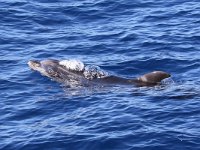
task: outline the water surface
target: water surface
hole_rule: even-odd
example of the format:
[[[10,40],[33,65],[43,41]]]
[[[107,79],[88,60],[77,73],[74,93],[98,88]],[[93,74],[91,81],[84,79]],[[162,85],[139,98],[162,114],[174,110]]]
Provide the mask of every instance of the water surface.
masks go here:
[[[139,149],[143,150],[158,149],[171,149],[192,150],[200,148],[200,116],[200,90],[199,68],[200,64],[200,2],[196,0],[171,0],[167,1],[141,0],[134,1],[130,0],[78,0],[74,1],[54,0],[38,0],[32,1],[20,0],[6,1],[0,1],[0,76],[0,108],[0,149],[26,149],[84,149],[89,150],[116,149]],[[27,63],[31,59],[43,60],[48,58],[64,59],[73,58],[80,59],[86,63],[97,65],[109,72],[125,77],[135,77],[154,70],[163,70],[172,74],[172,79],[165,86],[149,87],[120,86],[96,88],[67,88],[29,69]]]

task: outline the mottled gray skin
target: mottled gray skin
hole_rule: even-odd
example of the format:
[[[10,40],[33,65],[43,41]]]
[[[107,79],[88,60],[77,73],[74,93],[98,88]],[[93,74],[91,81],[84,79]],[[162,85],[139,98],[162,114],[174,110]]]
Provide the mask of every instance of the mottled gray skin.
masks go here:
[[[167,73],[162,71],[155,71],[144,75],[138,78],[133,79],[129,79],[115,76],[109,76],[102,78],[100,78],[89,80],[84,77],[83,72],[70,70],[67,69],[61,65],[59,65],[59,61],[57,60],[50,60],[36,61],[30,60],[28,63],[29,67],[34,70],[39,72],[43,75],[53,79],[57,81],[65,84],[69,83],[73,83],[82,85],[99,84],[129,84],[129,85],[133,84],[137,86],[153,86],[158,84],[164,79],[170,77],[170,74]]]

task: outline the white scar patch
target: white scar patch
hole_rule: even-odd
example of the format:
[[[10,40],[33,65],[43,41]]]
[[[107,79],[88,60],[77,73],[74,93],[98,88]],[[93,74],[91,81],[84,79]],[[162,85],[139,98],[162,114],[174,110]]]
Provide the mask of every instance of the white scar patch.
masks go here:
[[[85,67],[83,63],[84,62],[82,62],[79,60],[74,59],[71,59],[67,60],[63,60],[59,62],[59,64],[65,67],[70,70],[79,71],[83,71]]]

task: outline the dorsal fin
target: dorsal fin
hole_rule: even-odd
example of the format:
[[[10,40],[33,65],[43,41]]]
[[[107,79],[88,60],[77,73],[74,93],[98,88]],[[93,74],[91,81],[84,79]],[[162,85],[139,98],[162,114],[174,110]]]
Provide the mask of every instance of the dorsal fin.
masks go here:
[[[142,76],[138,78],[136,78],[140,81],[147,83],[158,83],[162,81],[162,80],[171,76],[170,74],[162,71],[156,71],[149,73],[145,74]]]

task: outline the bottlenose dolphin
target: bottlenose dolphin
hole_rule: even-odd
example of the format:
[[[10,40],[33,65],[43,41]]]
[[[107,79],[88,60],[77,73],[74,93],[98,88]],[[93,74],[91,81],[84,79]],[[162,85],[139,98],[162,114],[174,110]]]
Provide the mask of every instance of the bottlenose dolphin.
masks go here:
[[[48,59],[49,60],[38,61],[34,60],[30,60],[28,63],[29,67],[34,70],[40,72],[41,74],[57,81],[65,84],[74,83],[82,85],[99,84],[124,84],[142,86],[152,86],[160,84],[162,80],[171,76],[170,74],[162,71],[154,71],[143,75],[137,78],[129,79],[112,75],[107,74],[101,71],[96,71],[98,72],[89,74],[89,76],[93,76],[88,78],[88,73],[91,70],[87,70],[83,63],[79,61],[66,61],[68,62],[63,61]],[[64,65],[67,64],[68,66]]]

